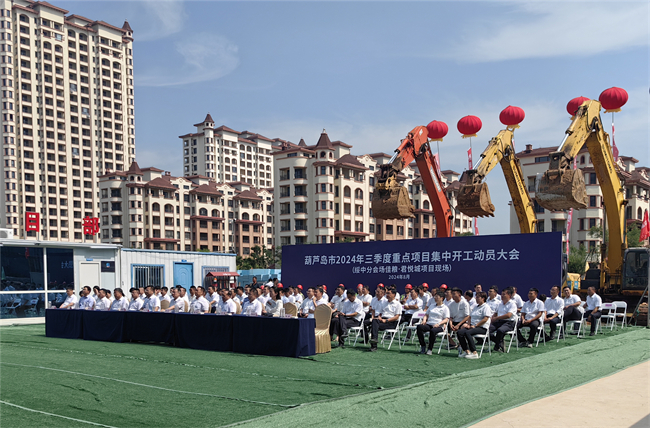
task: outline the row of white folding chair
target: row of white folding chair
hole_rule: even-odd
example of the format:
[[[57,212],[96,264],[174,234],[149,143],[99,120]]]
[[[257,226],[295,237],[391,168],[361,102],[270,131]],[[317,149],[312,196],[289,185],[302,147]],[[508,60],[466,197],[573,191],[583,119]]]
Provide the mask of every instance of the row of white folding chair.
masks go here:
[[[411,344],[415,339],[417,326],[420,322],[426,315],[426,311],[418,311],[413,314],[411,320],[407,323],[402,323],[401,325],[400,338],[406,331],[407,333],[404,338],[402,345],[405,345],[408,337],[408,332],[412,333],[411,334]]]
[[[389,351],[396,336],[398,337],[398,345],[401,350],[401,344],[399,335],[400,333],[400,324],[402,317],[402,315],[400,314],[395,328],[383,330],[381,341],[382,346],[386,346],[385,345],[386,334],[390,334],[391,339],[388,348]]]
[[[615,314],[617,310],[617,305],[613,303],[602,303],[601,308],[601,319],[598,321],[605,320],[606,323],[604,328],[610,327],[611,332],[616,324],[616,316]],[[601,333],[605,334],[604,333],[603,328],[601,328]],[[607,313],[605,314],[605,310]]]
[[[622,318],[621,322],[621,326],[622,328],[627,326],[627,303],[623,301],[614,301],[613,304],[616,305],[616,309],[614,313],[614,323],[617,323],[616,322],[619,317]]]

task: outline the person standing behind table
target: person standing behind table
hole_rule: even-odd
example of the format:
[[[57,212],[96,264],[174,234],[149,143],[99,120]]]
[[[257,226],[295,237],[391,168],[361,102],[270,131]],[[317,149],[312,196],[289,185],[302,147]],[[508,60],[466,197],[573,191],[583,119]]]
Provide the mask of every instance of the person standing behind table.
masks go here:
[[[220,305],[221,313],[224,314],[235,315],[237,308],[235,302],[232,298],[234,292],[231,290],[225,290],[222,295],[222,301]]]
[[[168,312],[176,312],[178,313],[185,312],[185,300],[180,296],[180,292],[178,288],[171,288],[171,295],[172,293],[170,304],[168,308],[163,311]]]
[[[588,293],[584,307],[586,308],[585,319],[591,323],[590,336],[595,336],[596,328],[598,320],[601,318],[601,312],[602,300],[600,296],[595,292],[595,287],[591,286],[588,289]]]
[[[191,313],[198,314],[210,313],[210,305],[208,301],[205,297],[205,291],[204,287],[200,286],[196,288],[196,299],[192,302],[191,307]]]
[[[566,332],[566,325],[568,321],[580,321],[582,318],[584,312],[584,308],[582,306],[582,302],[579,296],[571,293],[571,289],[566,285],[563,290],[564,294],[564,302],[563,333]],[[576,326],[574,322],[574,330]]]
[[[354,290],[350,289],[346,292],[347,299],[341,303],[337,316],[333,317],[330,327],[330,336],[337,335],[339,347],[344,348],[345,340],[348,336],[348,329],[352,327],[356,327],[360,326],[365,314],[363,310],[363,305],[361,301]]]
[[[140,298],[140,292],[138,288],[131,288],[130,290],[132,298],[130,302],[129,303],[128,310],[131,311],[138,311],[142,308],[143,302],[142,298],[141,300]]]
[[[417,326],[416,330],[420,346],[419,354],[423,354],[432,355],[432,350],[438,334],[443,332],[447,328],[446,325],[449,320],[450,314],[449,307],[444,304],[444,299],[445,293],[440,291],[432,297],[435,304],[430,304],[425,315]],[[427,331],[429,334],[429,343],[427,348],[424,335]]]
[[[141,310],[145,312],[155,312],[160,311],[161,307],[159,298],[154,294],[154,290],[153,286],[147,286],[145,289],[145,298]]]
[[[557,325],[560,321],[560,316],[564,311],[564,301],[559,295],[559,286],[555,285],[550,289],[550,296],[544,303],[546,313],[544,319],[544,323],[550,325],[550,336],[547,336],[544,331],[546,341],[553,340],[555,336]]]
[[[461,351],[465,351],[459,353],[459,358],[478,359],[479,357],[476,348],[473,336],[478,334],[483,335],[488,331],[492,314],[492,311],[486,303],[487,296],[486,292],[478,291],[475,297],[477,303],[470,316],[470,320],[457,332],[459,340]]]
[[[539,289],[531,288],[528,294],[529,300],[524,303],[521,310],[521,318],[517,330],[517,335],[520,347],[527,347],[532,348],[532,343],[538,330],[540,327],[540,318],[544,316],[545,308],[543,302],[537,299]],[[521,331],[525,327],[529,327],[529,334],[528,339],[525,339]]]
[[[74,292],[74,288],[69,286],[66,289],[66,294],[67,296],[64,302],[60,305],[59,309],[77,309],[78,307],[78,299]]]
[[[371,329],[370,352],[377,352],[378,332],[396,328],[398,324],[402,310],[402,306],[396,299],[396,295],[397,293],[394,287],[390,287],[386,292],[387,302],[382,305],[380,315],[373,318]]]
[[[492,315],[491,322],[489,329],[491,336],[494,336],[493,341],[494,345],[494,352],[505,352],[505,349],[503,341],[506,333],[513,330],[515,326],[517,318],[517,309],[516,304],[512,299],[513,292],[512,288],[507,288],[501,292],[502,300],[497,309],[497,312]]]
[[[259,292],[258,288],[252,288],[249,293],[248,300],[243,308],[242,314],[252,316],[254,315],[261,316],[262,312],[262,305],[258,298]]]
[[[127,311],[129,307],[129,303],[126,298],[122,289],[119,288],[114,289],[114,294],[115,298],[111,305],[110,310],[113,311]]]
[[[299,311],[298,316],[302,318],[313,318],[313,311],[311,314],[310,311],[314,309],[313,296],[314,298],[314,288],[310,287],[307,291],[307,295],[300,307]]]
[[[279,317],[283,308],[282,295],[281,289],[279,289],[276,287],[270,287],[269,290],[269,298],[263,308],[262,313],[264,315],[272,317]]]
[[[501,297],[499,294],[498,288],[495,284],[489,288],[488,293],[488,298],[486,302],[494,314],[495,313],[496,313],[498,309],[499,304],[501,301]]]
[[[110,310],[111,304],[110,300],[107,298],[107,294],[105,289],[100,289],[99,292],[99,298],[96,303],[95,310],[100,311],[106,311]]]

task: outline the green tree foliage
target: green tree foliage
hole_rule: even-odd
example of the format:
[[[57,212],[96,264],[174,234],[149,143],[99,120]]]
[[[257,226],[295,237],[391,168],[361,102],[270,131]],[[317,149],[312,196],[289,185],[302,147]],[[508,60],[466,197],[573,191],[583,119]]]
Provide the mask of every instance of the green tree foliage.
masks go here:
[[[238,270],[261,269],[276,269],[280,267],[281,263],[281,247],[270,249],[265,249],[257,245],[251,248],[251,254],[247,257],[237,256],[236,260],[237,268]]]
[[[568,262],[568,272],[578,274],[582,276],[585,272],[586,264],[587,259],[590,255],[586,248],[582,245],[577,248],[573,246],[570,247]]]
[[[628,247],[639,247],[643,245],[640,241],[640,234],[641,230],[638,224],[633,223],[628,226],[626,235],[627,237],[627,241]]]
[[[471,232],[463,232],[465,233],[461,233],[458,235],[456,236],[473,236],[475,235]]]

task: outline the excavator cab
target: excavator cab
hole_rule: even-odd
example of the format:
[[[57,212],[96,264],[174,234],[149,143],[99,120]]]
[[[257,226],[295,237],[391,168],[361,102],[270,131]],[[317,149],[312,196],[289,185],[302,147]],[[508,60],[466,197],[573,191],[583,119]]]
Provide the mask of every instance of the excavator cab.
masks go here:
[[[464,214],[471,217],[481,217],[494,216],[495,206],[492,204],[487,184],[483,182],[474,183],[474,177],[477,170],[469,170],[467,173],[467,178],[466,183],[460,187],[457,203],[457,209]]]
[[[574,209],[583,209],[587,207],[588,203],[584,178],[582,171],[569,168],[564,164],[569,164],[564,159],[564,152],[555,152],[550,155],[550,161],[549,170],[536,177],[535,199],[540,206],[551,211]]]
[[[378,219],[398,219],[411,218],[415,217],[413,213],[414,209],[411,203],[407,189],[399,184],[396,179],[397,172],[390,164],[380,165],[380,175],[375,186],[375,190],[373,194],[372,203],[373,216]]]

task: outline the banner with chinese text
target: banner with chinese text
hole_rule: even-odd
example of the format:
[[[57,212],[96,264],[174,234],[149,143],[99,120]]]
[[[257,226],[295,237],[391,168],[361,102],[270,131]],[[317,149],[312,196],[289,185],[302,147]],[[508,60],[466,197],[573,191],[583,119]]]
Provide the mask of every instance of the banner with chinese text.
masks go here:
[[[552,285],[560,285],[562,270],[562,235],[559,231],[550,233],[494,235],[350,243],[297,245],[282,246],[282,282],[286,285],[302,285],[305,289],[309,286],[324,284],[331,288],[341,283],[348,288],[355,288],[360,283],[369,285],[373,291],[379,282],[387,285],[396,284],[399,292],[403,292],[406,284],[419,285],[425,282],[432,288],[444,283],[451,287],[457,286],[464,290],[473,289],[475,283],[482,283],[484,292],[492,285],[496,285],[501,289],[514,285],[518,287],[520,295],[526,296],[528,288],[535,287],[547,295]]]

